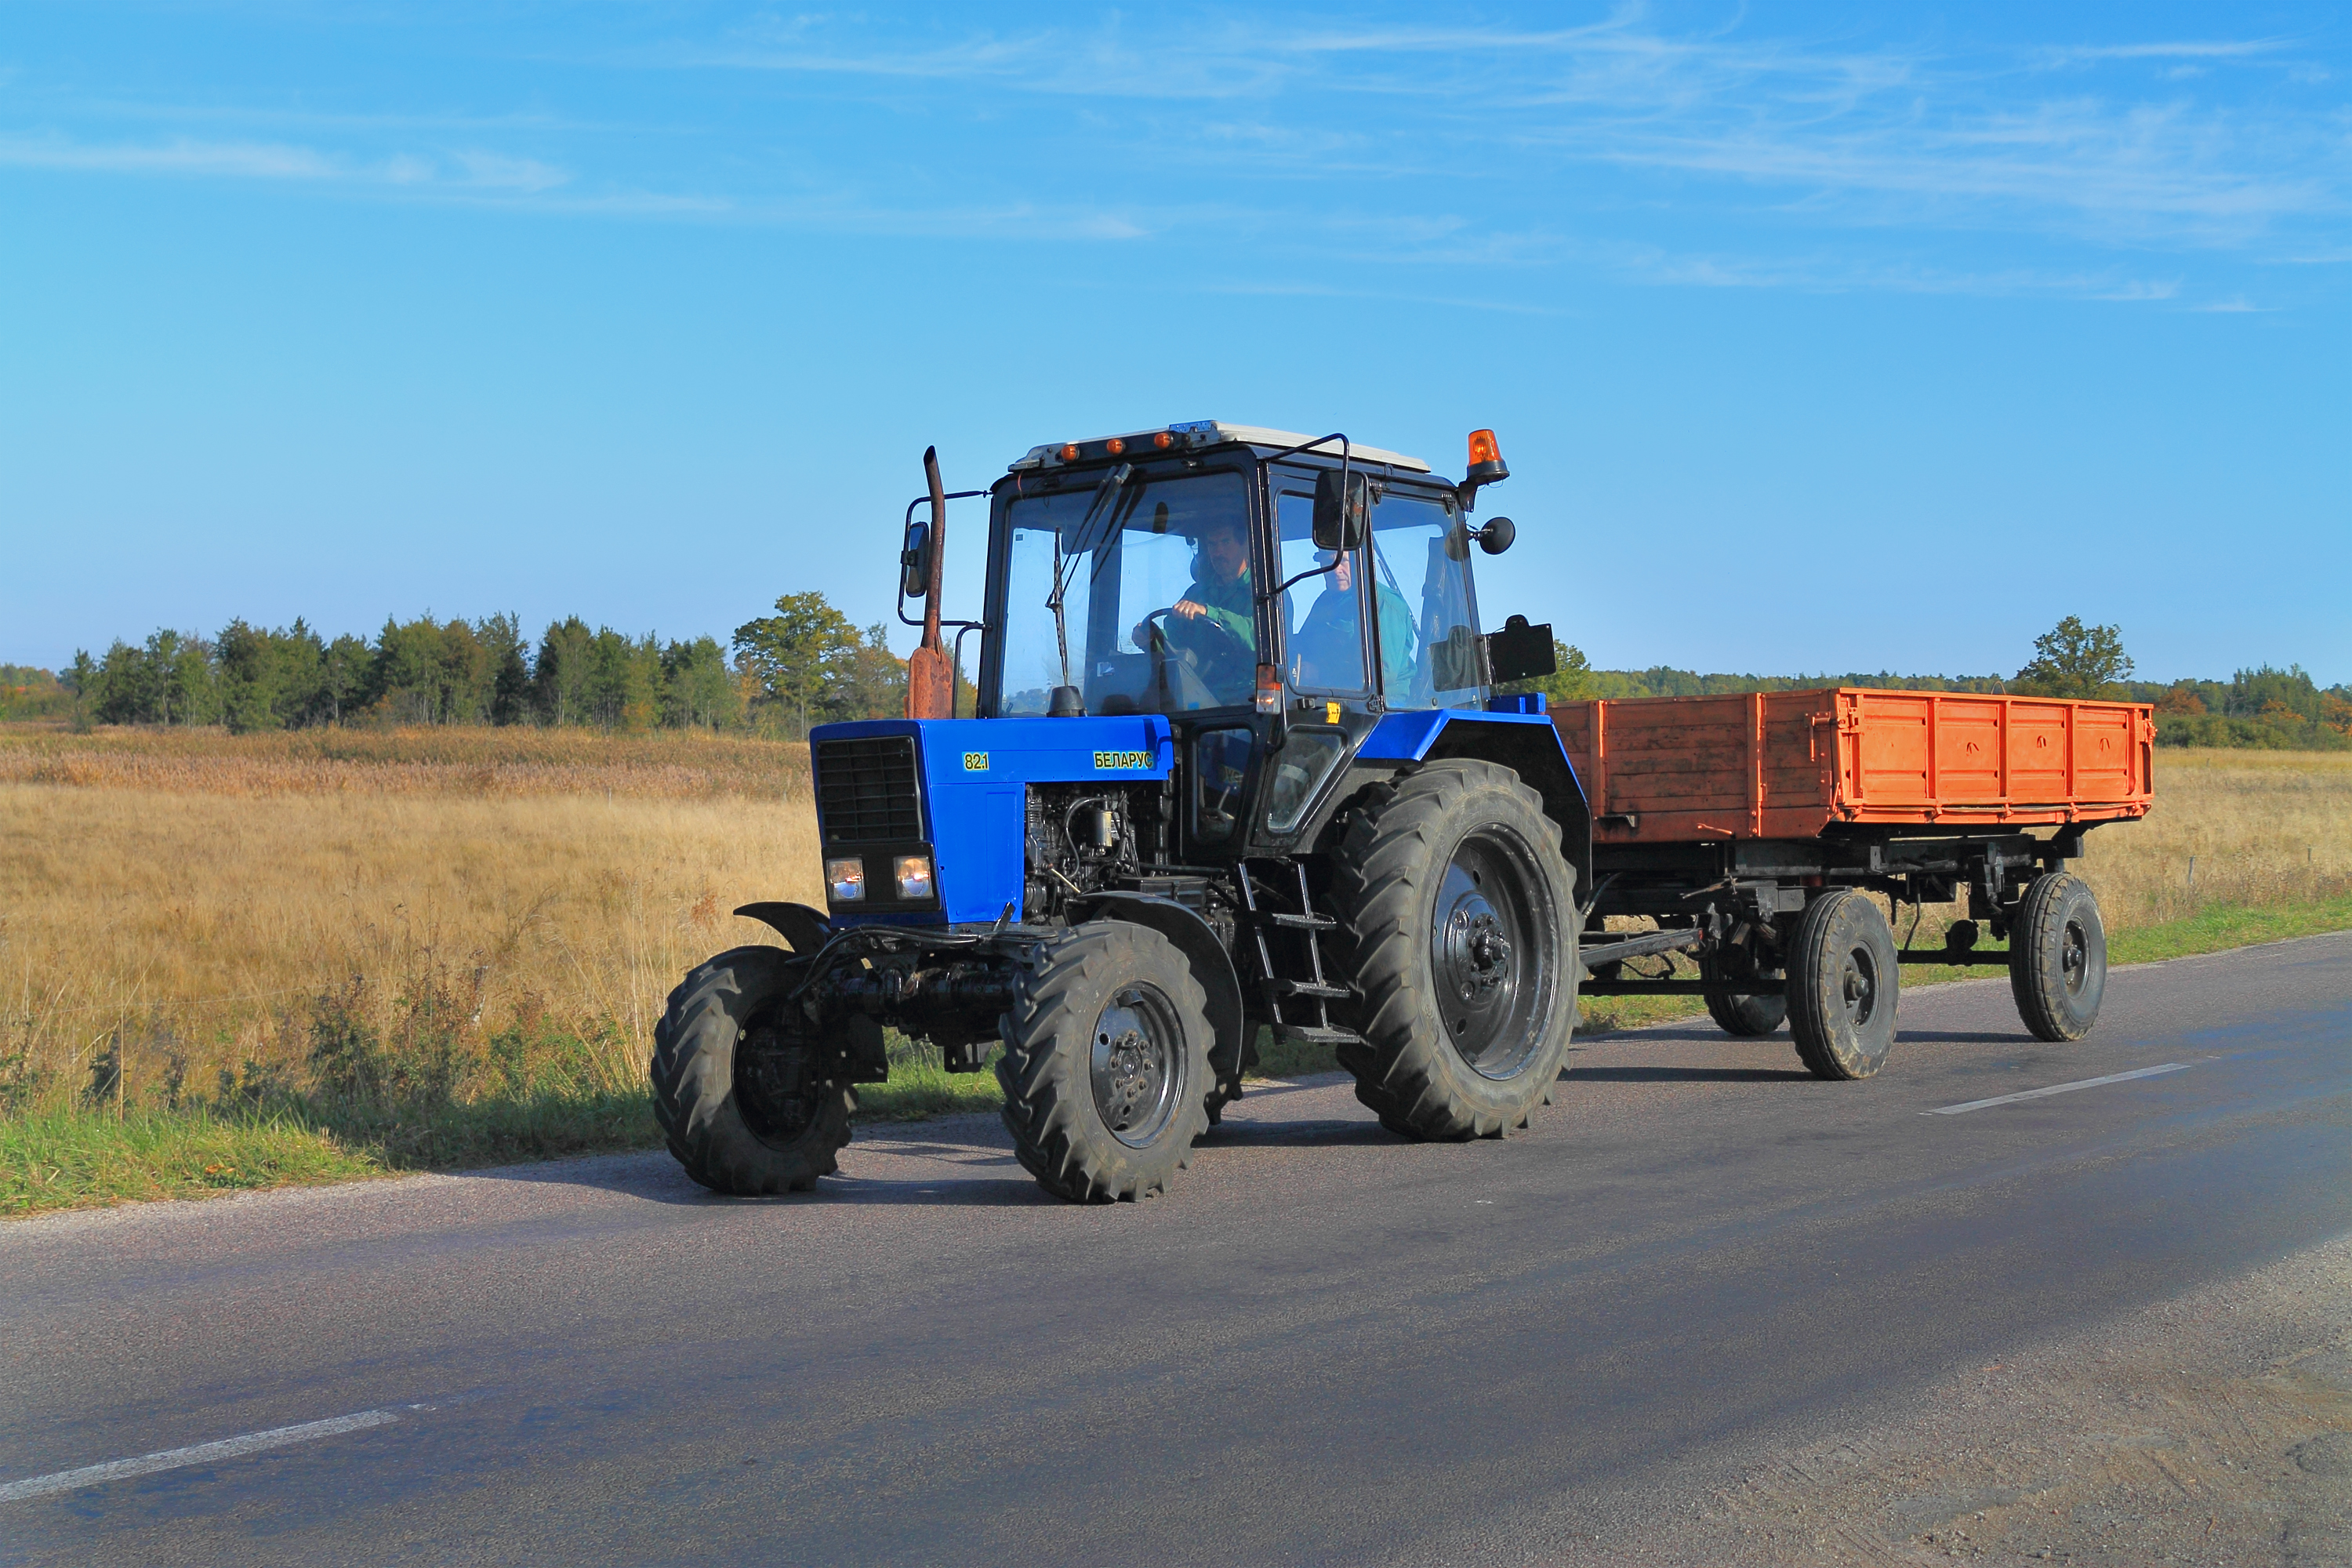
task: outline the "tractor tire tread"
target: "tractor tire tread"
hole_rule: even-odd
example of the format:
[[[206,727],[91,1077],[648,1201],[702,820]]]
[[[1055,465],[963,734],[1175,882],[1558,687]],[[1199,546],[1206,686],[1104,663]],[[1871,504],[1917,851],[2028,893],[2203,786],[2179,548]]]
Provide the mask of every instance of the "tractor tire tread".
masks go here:
[[[811,1190],[820,1177],[838,1172],[838,1151],[850,1141],[856,1090],[847,1084],[830,1087],[823,1111],[803,1138],[782,1150],[751,1133],[733,1099],[733,1048],[745,1020],[792,955],[771,946],[748,946],[723,952],[693,969],[671,994],[656,1026],[649,1072],[652,1108],[669,1151],[693,1180],[714,1192],[739,1196],[770,1196]]]

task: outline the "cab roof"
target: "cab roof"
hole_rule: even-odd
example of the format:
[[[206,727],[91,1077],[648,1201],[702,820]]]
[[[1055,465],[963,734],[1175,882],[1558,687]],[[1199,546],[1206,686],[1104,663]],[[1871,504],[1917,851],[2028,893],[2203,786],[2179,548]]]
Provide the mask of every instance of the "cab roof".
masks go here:
[[[1265,427],[1207,419],[1110,437],[1034,447],[1024,458],[1008,466],[1011,472],[1114,458],[1130,452],[1140,458],[1172,448],[1197,449],[1225,444],[1242,444],[1276,450],[1301,447],[1317,437]],[[1425,460],[1388,450],[1352,443],[1348,449],[1355,461],[1425,473],[1433,471]],[[1335,443],[1328,450],[1336,457],[1339,449]]]

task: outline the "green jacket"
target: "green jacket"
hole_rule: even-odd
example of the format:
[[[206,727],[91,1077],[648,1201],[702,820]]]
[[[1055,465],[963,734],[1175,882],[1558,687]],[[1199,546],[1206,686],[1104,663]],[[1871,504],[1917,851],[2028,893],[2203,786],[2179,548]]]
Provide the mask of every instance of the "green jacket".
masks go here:
[[[1255,650],[1255,595],[1248,570],[1245,566],[1235,578],[1221,584],[1208,584],[1195,579],[1180,597],[1206,606],[1207,618],[1233,634],[1244,647]],[[1176,625],[1182,625],[1180,617],[1171,617]]]

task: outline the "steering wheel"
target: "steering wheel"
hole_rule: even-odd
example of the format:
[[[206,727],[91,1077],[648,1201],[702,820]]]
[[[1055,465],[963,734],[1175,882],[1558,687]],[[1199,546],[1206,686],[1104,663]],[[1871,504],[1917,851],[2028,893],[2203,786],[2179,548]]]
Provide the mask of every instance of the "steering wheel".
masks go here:
[[[1204,616],[1181,624],[1162,619],[1173,616],[1172,606],[1148,613],[1141,624],[1147,648],[1156,661],[1160,679],[1171,698],[1186,710],[1246,701],[1255,669],[1255,649],[1229,628]]]
[[[1151,624],[1173,614],[1173,606],[1150,612],[1143,623],[1151,629],[1155,653],[1172,647],[1203,672],[1211,675],[1226,666],[1235,666],[1254,675],[1255,655],[1253,647],[1223,623],[1206,615],[1193,617],[1184,624],[1181,639],[1174,635],[1179,628],[1173,623],[1158,626]],[[1204,646],[1193,634],[1208,633]]]

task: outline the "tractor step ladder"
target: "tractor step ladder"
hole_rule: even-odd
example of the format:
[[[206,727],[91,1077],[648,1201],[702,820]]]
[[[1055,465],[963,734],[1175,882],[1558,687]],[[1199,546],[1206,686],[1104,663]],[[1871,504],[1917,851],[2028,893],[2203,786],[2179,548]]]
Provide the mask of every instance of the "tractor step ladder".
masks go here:
[[[1297,913],[1265,906],[1247,860],[1238,865],[1240,889],[1259,962],[1260,985],[1276,1037],[1303,1043],[1328,1046],[1360,1043],[1361,1036],[1330,1022],[1328,1004],[1353,994],[1348,986],[1333,984],[1322,967],[1318,932],[1336,927],[1336,920],[1315,912],[1303,864],[1288,862],[1297,882]],[[1295,1019],[1286,1015],[1284,1003],[1312,1007],[1313,1017]],[[1287,964],[1276,961],[1277,947],[1290,949]]]

